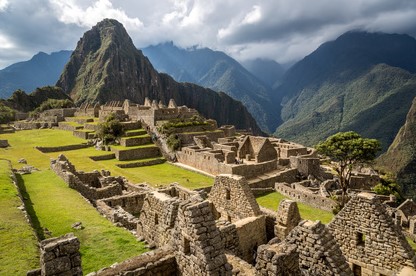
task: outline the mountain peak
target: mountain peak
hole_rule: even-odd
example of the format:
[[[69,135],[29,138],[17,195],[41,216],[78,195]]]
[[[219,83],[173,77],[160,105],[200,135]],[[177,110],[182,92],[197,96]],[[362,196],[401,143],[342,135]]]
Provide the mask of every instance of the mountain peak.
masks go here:
[[[78,104],[86,101],[104,103],[110,101],[121,101],[128,99],[136,103],[143,103],[146,97],[164,102],[168,102],[171,97],[180,105],[186,105],[196,109],[206,117],[216,119],[219,124],[234,124],[238,128],[252,128],[255,133],[261,133],[253,118],[242,104],[229,97],[195,85],[178,83],[167,75],[158,73],[141,51],[137,50],[122,24],[113,19],[105,19],[84,34],[78,43],[57,84]]]

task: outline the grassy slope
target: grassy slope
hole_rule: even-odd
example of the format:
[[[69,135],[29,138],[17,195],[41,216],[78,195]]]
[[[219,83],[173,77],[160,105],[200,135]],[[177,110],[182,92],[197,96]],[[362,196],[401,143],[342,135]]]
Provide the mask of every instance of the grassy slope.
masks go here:
[[[0,275],[26,275],[27,270],[36,269],[39,265],[39,254],[37,244],[37,240],[31,227],[24,215],[17,207],[21,206],[21,202],[18,196],[18,193],[10,177],[10,172],[9,162],[5,160],[0,160]]]
[[[325,224],[329,223],[332,219],[334,215],[330,212],[321,210],[299,202],[297,203],[299,210],[300,214],[303,219],[311,220],[316,221],[314,220],[319,220]],[[256,199],[260,206],[276,211],[278,208],[280,201],[284,199],[289,199],[277,192],[273,192],[262,196],[257,197]]]
[[[124,169],[117,167],[116,164],[123,163],[117,160],[95,161],[88,158],[88,156],[101,155],[107,154],[111,152],[98,151],[93,148],[87,148],[78,150],[61,152],[75,165],[78,170],[88,171],[104,169],[111,171],[112,175],[123,175],[133,183],[137,183],[146,182],[152,185],[166,185],[173,182],[177,182],[182,185],[189,188],[197,188],[210,186],[214,183],[212,178],[199,174],[171,165],[167,163],[154,166]],[[33,148],[36,146],[54,146],[76,144],[85,142],[85,140],[75,137],[68,131],[44,129],[46,130],[33,130],[21,131],[11,134],[4,134],[0,135],[1,139],[8,139],[12,147],[5,149],[0,149],[0,157],[11,159],[13,167],[18,168],[23,165],[17,162],[21,158],[25,158],[29,164],[34,166],[42,170],[49,168],[50,158],[57,158],[60,152],[44,154]]]
[[[28,175],[23,175],[20,179],[20,184],[28,193],[24,195],[26,204],[31,206],[28,210],[31,216],[38,220],[38,231],[42,231],[41,229],[47,228],[52,234],[52,236],[59,236],[72,231],[79,239],[81,244],[82,266],[85,274],[99,269],[142,253],[146,250],[143,243],[138,242],[135,237],[126,230],[115,226],[108,220],[100,215],[93,206],[88,203],[78,192],[72,189],[68,188],[66,183],[62,180],[52,171],[48,169],[40,172],[36,172]],[[72,224],[79,221],[83,223],[84,229],[80,230],[75,230],[71,228]]]

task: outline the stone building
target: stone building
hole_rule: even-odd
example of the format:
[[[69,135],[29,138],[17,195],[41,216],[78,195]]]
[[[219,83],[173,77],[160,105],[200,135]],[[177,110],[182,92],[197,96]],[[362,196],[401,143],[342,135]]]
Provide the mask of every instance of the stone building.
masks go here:
[[[414,252],[399,229],[388,214],[385,207],[374,194],[366,193],[360,193],[349,201],[328,226],[329,229],[350,264],[355,275],[395,275],[406,266],[414,268],[416,263],[416,257]]]

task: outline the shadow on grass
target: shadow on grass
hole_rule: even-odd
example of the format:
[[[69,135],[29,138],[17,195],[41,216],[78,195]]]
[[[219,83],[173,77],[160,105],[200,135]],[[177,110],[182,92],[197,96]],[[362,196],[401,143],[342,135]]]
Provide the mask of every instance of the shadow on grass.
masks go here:
[[[17,184],[24,203],[26,211],[29,217],[30,222],[35,231],[38,240],[43,240],[45,239],[45,235],[33,206],[34,205],[30,198],[30,196],[27,192],[25,184],[23,179],[21,175],[20,174],[16,174]]]

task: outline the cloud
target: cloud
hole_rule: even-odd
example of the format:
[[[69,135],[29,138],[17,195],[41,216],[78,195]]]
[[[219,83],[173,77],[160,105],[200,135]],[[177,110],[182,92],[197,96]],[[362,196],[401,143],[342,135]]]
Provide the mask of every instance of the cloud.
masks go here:
[[[114,8],[112,4],[109,0],[99,0],[93,3],[84,10],[76,1],[72,0],[50,0],[50,1],[59,21],[68,24],[76,24],[82,27],[92,27],[98,22],[106,18],[112,18],[117,20],[124,24],[127,29],[132,28],[138,28],[143,26],[143,24],[137,17],[131,18],[122,10]]]
[[[30,57],[39,51],[49,52],[64,49],[74,49],[77,42],[84,32],[104,18],[115,18],[125,26],[135,44],[139,48],[168,41],[172,41],[179,46],[186,47],[197,45],[223,51],[240,60],[259,57],[275,59],[280,62],[299,60],[325,42],[334,39],[343,33],[352,29],[401,33],[416,35],[416,1],[404,0],[290,0],[247,0],[243,1],[233,0],[151,0],[129,1],[100,0],[0,0],[0,50],[7,47],[7,51],[0,51],[0,68],[8,64]]]
[[[9,1],[7,0],[0,0],[0,12],[4,11],[8,6],[9,5]]]

